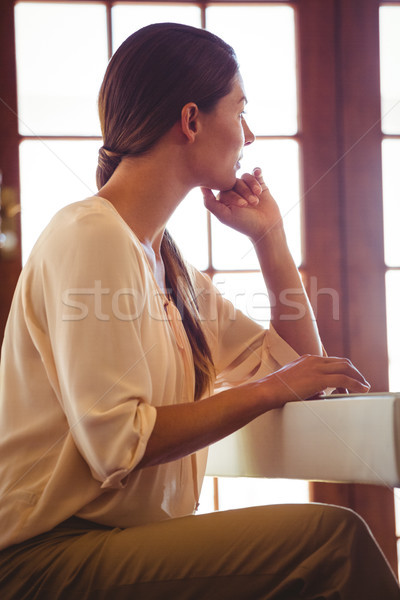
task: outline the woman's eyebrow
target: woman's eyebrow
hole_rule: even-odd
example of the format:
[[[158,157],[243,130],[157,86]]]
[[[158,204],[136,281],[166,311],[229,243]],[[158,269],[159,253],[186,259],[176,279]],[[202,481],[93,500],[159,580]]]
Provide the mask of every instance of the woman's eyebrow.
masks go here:
[[[238,103],[241,103],[243,100],[246,105],[248,101],[247,100],[246,96],[242,96],[239,100]]]

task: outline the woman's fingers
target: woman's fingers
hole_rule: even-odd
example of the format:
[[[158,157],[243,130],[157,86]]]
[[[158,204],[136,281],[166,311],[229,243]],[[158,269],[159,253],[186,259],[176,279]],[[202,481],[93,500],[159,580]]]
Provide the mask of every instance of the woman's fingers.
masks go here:
[[[203,195],[204,201],[209,202],[217,201],[216,200],[216,198],[214,194],[211,189],[203,187],[200,188]]]
[[[328,357],[324,365],[327,373],[347,375],[347,376],[352,378],[361,383],[365,386],[369,388],[369,384],[362,374],[356,368],[349,359],[345,358],[333,357]],[[338,385],[335,387],[347,387]]]
[[[259,185],[253,176],[252,180],[247,183],[244,178],[237,179],[235,184],[232,190],[220,192],[220,201],[228,205],[234,205],[242,207],[249,206],[253,206],[258,204],[259,200],[258,196],[253,191],[251,184],[252,182],[255,190],[260,190]]]
[[[353,393],[364,393],[369,391],[370,387],[367,381],[348,359],[343,358],[306,355],[286,365],[272,375],[267,377],[279,388],[278,395],[284,397],[284,402],[318,397],[327,388],[344,388]]]
[[[201,188],[206,203],[220,202],[226,206],[235,206],[239,207],[254,206],[258,205],[262,193],[267,187],[263,179],[260,168],[254,169],[253,174],[245,173],[240,178],[236,180],[235,184],[231,190],[221,191],[216,198],[212,191],[206,188]]]
[[[205,207],[220,220],[224,222],[224,218],[229,217],[230,209],[219,200],[210,189],[201,187],[201,190],[203,195],[204,203]]]
[[[253,169],[253,175],[257,181],[263,191],[268,189],[267,185],[266,185],[263,177],[261,168],[259,167],[257,167]]]
[[[223,191],[220,192],[218,200],[228,206],[236,206],[240,207],[253,206],[257,206],[259,202],[259,196],[261,195],[262,191],[261,187],[255,176],[248,173],[244,173],[241,178],[236,180],[235,184],[231,190]]]
[[[364,393],[369,391],[370,386],[366,381],[365,383],[351,376],[346,375],[342,374],[336,374],[327,376],[327,380],[328,384],[326,387],[340,388],[344,388],[353,393]]]
[[[201,188],[206,208],[214,212],[213,207],[218,211],[218,204],[228,207],[234,206],[245,207],[249,205],[247,198],[250,194],[247,188],[241,191],[244,195],[237,191],[236,186],[230,190],[220,192],[216,197],[210,188]]]
[[[257,199],[257,201],[262,192],[262,187],[256,177],[252,174],[248,173],[244,173],[239,181],[247,185],[247,186],[251,192],[251,195]]]

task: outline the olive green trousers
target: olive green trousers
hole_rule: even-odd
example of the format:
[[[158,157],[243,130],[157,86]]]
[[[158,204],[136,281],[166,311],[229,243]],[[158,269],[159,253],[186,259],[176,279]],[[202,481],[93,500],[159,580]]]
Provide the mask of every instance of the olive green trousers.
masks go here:
[[[350,510],[319,504],[258,507],[173,519],[159,523],[125,529],[109,528],[76,518],[70,519],[53,530],[0,552],[0,599],[5,600],[216,600],[322,600],[400,600],[400,590],[393,574],[364,522]]]

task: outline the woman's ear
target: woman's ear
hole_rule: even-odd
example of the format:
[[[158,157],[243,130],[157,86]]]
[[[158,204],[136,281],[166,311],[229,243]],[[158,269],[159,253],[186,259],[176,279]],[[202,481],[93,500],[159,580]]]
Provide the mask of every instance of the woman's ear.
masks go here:
[[[185,105],[182,109],[181,114],[181,129],[183,134],[191,144],[194,142],[199,128],[199,121],[198,123],[199,111],[198,107],[195,103],[191,102]]]

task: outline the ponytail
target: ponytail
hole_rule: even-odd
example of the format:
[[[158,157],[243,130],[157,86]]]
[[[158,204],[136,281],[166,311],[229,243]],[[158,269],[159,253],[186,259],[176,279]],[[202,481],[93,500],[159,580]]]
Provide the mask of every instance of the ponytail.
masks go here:
[[[117,153],[110,150],[104,146],[99,149],[98,164],[96,174],[96,183],[98,190],[105,185],[105,184],[110,178],[119,164],[122,158],[122,155]]]
[[[195,372],[195,400],[200,399],[206,392],[215,373],[211,352],[199,321],[199,315],[195,292],[191,278],[181,253],[167,230],[165,230],[161,245],[161,252],[164,264],[166,276],[166,286],[171,292],[171,296],[181,315],[183,325],[192,350]]]

